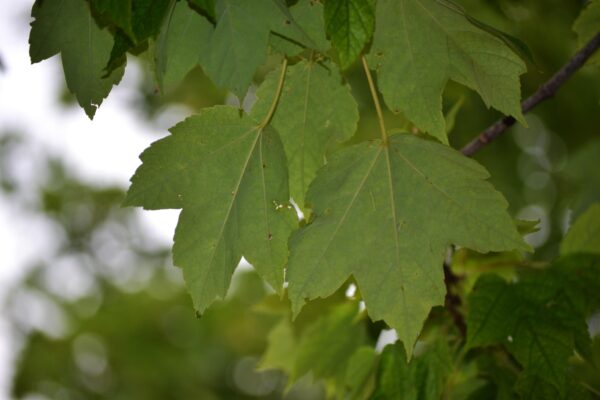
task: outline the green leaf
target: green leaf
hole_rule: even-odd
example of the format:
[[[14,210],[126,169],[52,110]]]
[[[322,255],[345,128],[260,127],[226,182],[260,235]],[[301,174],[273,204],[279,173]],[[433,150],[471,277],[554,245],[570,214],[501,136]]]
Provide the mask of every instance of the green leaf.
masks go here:
[[[573,28],[578,36],[578,43],[579,47],[582,47],[597,34],[600,32],[600,0],[590,0],[575,22]],[[600,53],[596,52],[588,61],[587,64],[590,65],[600,66]]]
[[[442,398],[444,387],[452,368],[452,360],[449,348],[445,341],[439,340],[430,345],[423,355],[413,358],[408,364],[406,355],[401,344],[397,342],[393,345],[387,345],[381,356],[381,361],[379,369],[378,386],[372,400],[391,400],[395,399],[416,400],[436,400]]]
[[[215,13],[215,0],[187,0],[191,7],[197,9],[203,13],[212,20],[214,20],[216,16]]]
[[[591,354],[591,345],[586,318],[600,307],[600,256],[576,255],[557,260],[550,268],[540,271],[523,271],[516,282],[511,284],[494,275],[482,276],[469,296],[469,312],[467,318],[467,347],[503,344],[523,367],[524,371],[520,379],[529,383],[540,380],[551,386],[563,396],[568,388],[568,359],[576,348],[579,353],[588,359]]]
[[[104,79],[104,67],[109,58],[112,44],[112,37],[108,31],[100,29],[92,17],[87,3],[80,0],[45,0],[35,2],[32,11],[33,20],[29,39],[30,47],[29,51],[32,63],[36,63],[60,53],[62,61],[67,87],[76,97],[78,102],[91,120],[97,109],[110,92],[112,86],[117,84],[122,78],[124,69],[120,68],[114,71]]]
[[[357,323],[357,304],[352,302],[336,306],[305,329],[298,344],[294,371],[293,380],[300,378],[309,372],[313,373],[316,378],[331,378],[340,374],[344,377],[345,368],[356,348],[360,346],[364,340],[364,332]]]
[[[597,167],[600,156],[600,138],[596,137],[581,144],[579,148],[569,153],[567,165],[561,173],[561,177],[573,186],[569,190],[568,196],[570,201],[570,206],[573,210],[573,217],[577,218],[580,215],[600,199],[600,168]]]
[[[201,44],[206,42],[213,30],[212,26],[208,20],[194,11],[184,2],[178,2],[173,4],[169,14],[157,39],[155,56],[157,80],[160,88],[167,92],[171,91],[184,79],[188,72],[198,64],[201,48]]]
[[[464,104],[465,98],[461,96],[452,106],[445,116],[446,135],[447,137],[451,133],[455,126],[456,118],[460,110]]]
[[[322,52],[326,52],[330,46],[326,38],[323,15],[323,8],[322,4],[313,0],[300,0],[287,11],[283,12],[278,22],[272,28],[274,32],[271,34],[270,41],[271,46],[280,52],[289,56],[295,56],[301,52],[306,48],[310,48]]]
[[[478,92],[487,106],[491,106],[506,114],[513,116],[525,124],[520,105],[520,89],[519,76],[525,72],[525,66],[521,59],[501,40],[475,27],[464,17],[435,0],[381,0],[377,2],[376,25],[371,54],[372,67],[378,70],[378,85],[389,108],[395,112],[401,112],[418,127],[447,144],[445,124],[442,112],[442,94],[448,80],[451,79]]]
[[[490,274],[481,276],[469,296],[469,312],[467,316],[467,347],[486,346],[502,342],[512,333],[511,330],[516,323],[516,316],[513,312],[515,304],[515,299],[511,298],[511,293],[508,285],[500,276]]]
[[[345,386],[347,393],[346,398],[350,400],[368,399],[373,391],[375,385],[374,374],[377,358],[378,358],[374,348],[370,346],[362,346],[356,350],[348,362],[345,378]]]
[[[130,36],[133,36],[132,25],[131,27],[132,9],[132,0],[89,0],[92,9],[107,19]]]
[[[324,7],[326,31],[331,40],[338,55],[341,67],[344,69],[351,65],[360,54],[365,46],[370,40],[373,33],[375,19],[374,0],[327,0]]]
[[[270,123],[277,130],[283,143],[288,162],[291,196],[300,207],[304,209],[304,198],[308,187],[314,178],[318,169],[324,165],[326,148],[333,143],[345,141],[351,137],[356,130],[358,119],[358,108],[348,85],[342,83],[342,79],[335,65],[328,63],[320,63],[312,61],[302,61],[287,70],[285,81],[276,111]],[[256,93],[258,98],[251,114],[257,119],[263,118],[267,113],[277,87],[279,72],[274,70],[265,80]]]
[[[275,6],[273,0],[221,0],[216,4],[217,25],[207,45],[207,49],[201,56],[200,60],[205,72],[217,87],[229,89],[241,99],[244,97],[256,70],[266,60],[269,35],[271,29],[280,14],[280,10]]]
[[[567,363],[568,357],[573,354],[573,337],[569,330],[559,325],[555,319],[545,317],[543,309],[533,309],[526,315],[522,315],[510,336],[506,338],[505,345],[526,370],[542,379],[555,387],[563,394],[566,383]]]
[[[451,10],[466,18],[471,24],[480,29],[487,32],[501,40],[515,52],[515,53],[533,64],[534,62],[533,56],[528,46],[524,42],[517,38],[482,22],[466,13],[463,7],[451,0],[435,0],[439,3]]]
[[[292,324],[287,315],[280,320],[280,321],[271,331],[268,336],[268,345],[266,350],[260,361],[260,369],[280,369],[290,376],[293,374],[297,348],[297,340],[294,333]]]
[[[578,383],[576,379],[568,380],[566,390],[563,394],[554,387],[554,386],[534,375],[523,374],[516,383],[515,388],[521,399],[534,400],[546,400],[550,399],[563,400],[588,400],[596,399],[588,389]]]
[[[319,173],[309,189],[307,200],[313,207],[315,215],[313,222],[293,235],[290,240],[290,257],[288,265],[289,296],[295,313],[299,312],[306,299],[329,296],[351,275],[355,277],[372,320],[382,319],[396,329],[409,354],[432,306],[443,304],[445,293],[442,266],[447,246],[453,243],[482,252],[518,249],[529,250],[506,212],[507,202],[485,179],[489,176],[483,167],[446,146],[403,133],[390,138],[386,146],[377,141],[360,144],[337,152]]]
[[[536,220],[516,220],[515,222],[518,230],[521,235],[526,235],[537,232],[540,230],[540,220],[538,219]]]
[[[583,214],[579,217],[570,229],[561,244],[560,249],[561,254],[565,255],[573,253],[591,253],[600,254],[600,203],[595,203]]]
[[[129,30],[121,29],[116,32],[114,45],[108,62],[106,66],[108,73],[122,64],[125,60],[126,53],[133,50],[137,46],[144,44],[147,39],[155,37],[158,34],[171,6],[176,0],[131,0],[130,20],[128,25],[132,28]],[[120,26],[115,20],[115,25]]]
[[[153,143],[140,157],[143,162],[134,175],[125,203],[150,209],[183,208],[175,234],[173,253],[174,264],[183,268],[184,277],[196,308],[201,312],[216,299],[226,294],[233,271],[243,255],[276,291],[281,291],[283,282],[283,269],[287,256],[287,239],[296,222],[295,212],[286,204],[289,199],[285,154],[277,134],[270,127],[264,128],[233,107],[218,106],[205,109],[199,115],[189,118],[171,129],[172,135]]]

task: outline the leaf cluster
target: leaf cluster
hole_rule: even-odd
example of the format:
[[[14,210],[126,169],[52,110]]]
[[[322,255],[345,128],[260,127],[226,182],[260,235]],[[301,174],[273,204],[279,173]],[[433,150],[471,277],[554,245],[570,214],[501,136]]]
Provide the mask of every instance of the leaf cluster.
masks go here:
[[[495,275],[481,277],[468,296],[466,345],[439,307],[449,303],[448,276],[443,267],[449,249],[457,246],[481,253],[512,254],[519,260],[531,250],[507,210],[508,202],[488,181],[488,170],[449,146],[447,134],[457,111],[443,115],[442,94],[451,80],[477,93],[486,105],[527,125],[520,107],[520,77],[526,70],[527,48],[518,40],[470,16],[460,7],[446,0],[300,0],[291,6],[281,0],[127,0],[37,0],[33,8],[30,52],[33,63],[61,53],[66,83],[90,118],[123,74],[127,54],[149,54],[159,89],[168,93],[197,65],[216,87],[234,94],[245,107],[222,105],[205,108],[169,129],[171,134],[155,142],[139,156],[143,162],[134,175],[124,204],[149,209],[181,209],[173,246],[173,263],[181,269],[195,308],[200,314],[228,293],[235,268],[244,257],[278,296],[289,299],[291,315],[286,313],[271,333],[262,366],[283,369],[293,382],[310,373],[326,382],[336,396],[355,398],[436,398],[449,393],[480,393],[514,391],[524,398],[567,398],[581,389],[569,375],[574,353],[585,363],[594,351],[585,320],[598,308],[598,256],[566,256],[545,270],[514,273],[515,282],[508,282]],[[360,59],[378,118],[380,140],[356,138],[361,109],[347,76]],[[595,207],[576,224],[562,246],[564,254],[597,251],[598,213]],[[298,327],[303,307],[345,289],[350,278],[358,288],[357,298],[332,307],[305,327]],[[377,355],[363,329],[381,320],[396,331],[401,342]],[[574,26],[583,41],[590,37],[597,14],[597,2],[591,2]],[[386,128],[386,116],[402,114],[414,129]],[[356,300],[365,306],[364,315],[356,313]],[[480,357],[477,352],[487,346],[496,346]],[[443,333],[451,332],[453,340],[443,341]],[[458,320],[464,310],[453,310]]]

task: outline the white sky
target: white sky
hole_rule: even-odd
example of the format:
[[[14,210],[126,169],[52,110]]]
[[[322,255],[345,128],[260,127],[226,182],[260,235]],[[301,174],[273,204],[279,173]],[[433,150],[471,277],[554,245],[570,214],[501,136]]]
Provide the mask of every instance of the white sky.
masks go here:
[[[69,167],[70,172],[87,182],[105,185],[127,186],[129,178],[139,164],[138,154],[158,137],[166,135],[166,130],[174,121],[182,118],[182,111],[168,114],[157,123],[149,124],[128,105],[141,75],[138,66],[130,64],[123,80],[113,91],[97,112],[94,121],[90,121],[79,107],[66,108],[57,103],[58,93],[64,83],[59,57],[30,66],[28,53],[29,15],[32,1],[4,1],[0,15],[0,53],[5,69],[0,75],[0,134],[12,129],[26,135],[35,144],[22,156],[28,158],[24,169],[17,172],[35,181],[35,154],[41,149],[61,158]],[[0,309],[9,289],[15,286],[25,274],[25,266],[53,251],[56,240],[52,241],[53,229],[44,221],[27,217],[18,204],[11,204],[0,196]],[[8,399],[16,346],[8,336],[9,328],[4,317],[0,315],[0,399]],[[161,242],[170,244],[176,221],[177,211],[141,212],[143,219]]]

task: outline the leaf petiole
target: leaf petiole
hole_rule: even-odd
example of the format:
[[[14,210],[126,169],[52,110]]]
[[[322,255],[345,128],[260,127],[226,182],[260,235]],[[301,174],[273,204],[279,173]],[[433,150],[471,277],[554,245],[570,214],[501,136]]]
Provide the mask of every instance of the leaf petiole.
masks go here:
[[[273,101],[269,110],[267,114],[264,119],[259,123],[259,129],[263,129],[267,125],[268,125],[277,107],[277,104],[279,100],[285,79],[286,72],[287,68],[287,59],[288,58],[284,57],[282,63],[281,71],[278,84]]]
[[[368,82],[370,90],[372,96],[378,119],[383,144],[386,145],[388,141],[388,138],[381,107],[379,100],[377,91],[365,56],[361,56],[363,66]]]

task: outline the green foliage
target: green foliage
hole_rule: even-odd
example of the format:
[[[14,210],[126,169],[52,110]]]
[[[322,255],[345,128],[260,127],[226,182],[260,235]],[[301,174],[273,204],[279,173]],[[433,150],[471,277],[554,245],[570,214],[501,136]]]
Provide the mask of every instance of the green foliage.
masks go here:
[[[243,98],[256,70],[266,59],[268,42],[270,29],[274,22],[275,11],[270,0],[261,0],[250,2],[242,0],[224,0],[218,2],[216,8],[217,24],[206,45],[206,49],[201,56],[201,62],[205,72],[218,87],[224,87],[229,89],[239,97]]]
[[[600,1],[596,0],[590,0],[574,24],[573,28],[578,36],[578,42],[581,47],[595,35],[598,34],[598,26],[600,26]],[[600,55],[595,54],[588,63],[598,66],[600,65]]]
[[[561,244],[560,250],[563,255],[574,253],[593,253],[600,254],[600,203],[596,203],[589,208],[576,222],[570,229]]]
[[[525,65],[502,41],[475,27],[465,18],[441,2],[434,0],[403,0],[399,2],[392,0],[377,1],[376,29],[373,41],[372,60],[378,72],[379,87],[389,108],[395,112],[402,112],[419,128],[447,144],[445,124],[442,112],[442,93],[449,78],[477,91],[487,106],[491,106],[524,122],[520,107],[520,91],[519,76],[525,72]]]
[[[279,133],[285,149],[290,178],[290,195],[300,207],[304,208],[304,197],[308,187],[316,175],[317,170],[324,165],[326,149],[334,142],[342,142],[350,138],[355,131],[358,120],[357,106],[348,86],[341,83],[341,77],[332,64],[313,61],[301,61],[287,70],[285,81],[276,110],[270,124]],[[274,71],[265,80],[257,92],[258,99],[252,111],[252,115],[259,120],[267,114],[276,93],[279,75]]]
[[[370,40],[373,33],[375,17],[374,14],[374,0],[327,0],[325,3],[325,21],[327,33],[331,40],[339,58],[340,66],[344,69],[351,65],[360,54],[365,46]]]
[[[505,209],[506,201],[485,180],[488,176],[485,169],[448,147],[409,135],[404,134],[391,137],[388,146],[377,142],[360,144],[335,153],[310,187],[306,201],[314,206],[315,220],[293,235],[290,241],[290,257],[287,269],[289,296],[296,313],[306,300],[331,295],[351,274],[355,277],[371,317],[375,320],[382,319],[397,330],[409,353],[432,306],[443,304],[445,290],[441,266],[447,245],[454,243],[481,251],[527,250],[528,246],[522,241]]]
[[[270,44],[273,48],[280,52],[289,56],[297,55],[306,49],[307,46],[321,52],[325,52],[329,49],[330,45],[326,38],[325,28],[323,20],[323,7],[321,3],[311,0],[299,0],[296,4],[289,8],[289,11],[283,11],[284,18],[283,23],[278,23],[275,31],[271,33]]]
[[[170,5],[177,0],[126,0],[125,5],[121,4],[117,5],[115,1],[108,1],[110,6],[106,4],[107,0],[92,0],[92,4],[96,3],[100,4],[99,8],[106,8],[110,11],[107,16],[114,18],[111,21],[117,28],[115,36],[115,40],[107,66],[107,69],[109,73],[125,62],[125,56],[127,51],[132,51],[138,46],[143,46],[148,39],[155,37],[158,33],[161,25],[167,14]]]
[[[174,263],[182,268],[196,309],[202,312],[215,299],[226,295],[232,273],[243,255],[277,291],[283,287],[283,269],[287,256],[287,239],[294,226],[294,212],[288,204],[289,194],[284,151],[277,135],[270,127],[266,128],[245,115],[241,116],[234,107],[219,106],[204,110],[201,114],[186,120],[172,129],[172,135],[155,143],[140,156],[144,162],[134,176],[125,204],[141,206],[147,209],[183,208],[175,234]]]
[[[390,345],[385,348],[381,356],[381,362],[378,379],[378,391],[373,395],[374,400],[400,399],[415,400],[432,400],[442,398],[444,390],[444,384],[451,371],[452,361],[451,353],[446,342],[440,341],[431,344],[424,353],[408,362],[403,348],[398,344]]]
[[[182,2],[174,2],[160,32],[156,42],[155,55],[156,73],[159,86],[166,92],[172,91],[198,63],[200,56],[201,44],[208,40],[212,31],[212,25],[203,17]]]
[[[214,20],[215,18],[215,1],[213,0],[188,0],[189,3],[192,8],[195,8],[201,12],[205,13],[208,17]]]
[[[567,390],[568,376],[568,359],[576,350],[584,356],[589,354],[591,344],[586,322],[586,318],[599,308],[598,295],[600,291],[600,257],[588,255],[574,255],[558,261],[548,269],[523,274],[516,283],[508,283],[496,275],[484,275],[478,281],[469,297],[469,313],[467,319],[467,347],[477,347],[501,344],[514,356],[524,369],[517,385],[520,392],[527,392],[542,384],[551,387],[563,396]]]
[[[32,9],[32,17],[36,19],[31,23],[30,44],[30,56],[33,63],[42,61],[60,53],[67,85],[70,91],[75,94],[77,101],[91,120],[102,102],[108,95],[113,85],[117,85],[123,76],[124,68],[118,68],[105,77],[104,68],[109,59],[112,43],[111,35],[107,31],[100,28],[91,16],[89,7],[85,2],[78,0],[47,0],[41,1],[37,0]]]
[[[498,141],[499,151],[474,162],[451,147],[447,136],[459,144],[499,116],[490,107],[525,124],[521,109],[521,78],[531,57],[530,45],[513,35],[533,37],[523,21],[544,21],[533,6],[503,3],[496,8],[464,0],[465,8],[448,0],[298,0],[151,0],[38,0],[33,7],[30,52],[33,63],[61,53],[67,86],[90,117],[123,74],[127,53],[145,56],[161,91],[170,98],[195,97],[194,113],[143,152],[124,204],[154,209],[181,209],[173,246],[173,263],[180,268],[195,309],[209,327],[216,319],[213,335],[226,335],[228,345],[245,347],[235,355],[259,359],[257,376],[288,376],[267,395],[245,392],[244,398],[284,398],[300,388],[317,388],[313,398],[366,399],[585,399],[600,391],[598,336],[593,320],[600,309],[600,209],[598,203],[598,143],[584,136],[597,134],[593,74],[573,83],[588,95],[570,94],[556,112],[540,109],[549,126],[532,117],[532,128],[514,142]],[[132,317],[129,325],[148,349],[159,339],[145,340],[149,309],[163,307],[139,295],[131,305],[117,295],[119,302],[107,304],[109,318],[128,319],[144,303],[138,320]],[[598,0],[585,6],[573,27],[582,45],[597,33]],[[176,384],[186,388],[174,397],[242,396],[235,391],[188,387],[197,377],[185,374]],[[158,348],[135,362],[118,361],[133,369],[164,360],[171,370],[180,362]],[[256,269],[251,290],[231,282],[242,256]],[[184,367],[195,370],[193,359],[218,360],[197,337]],[[394,328],[400,340],[378,352],[374,348],[384,328]],[[38,368],[28,363],[24,375],[62,380],[42,362]],[[33,354],[68,348],[75,337],[68,337],[55,346],[40,340]],[[110,338],[120,332],[105,321],[85,327]],[[523,79],[524,91],[531,92],[543,81],[537,69]],[[261,335],[247,349],[237,335],[247,330]],[[535,221],[516,220],[512,213],[527,214],[530,205],[540,212]],[[561,229],[570,210],[576,220],[563,240]],[[240,107],[221,105],[226,92],[238,96]],[[131,397],[169,392],[151,385],[146,394],[122,392]],[[580,133],[570,125],[590,119],[588,132]],[[60,193],[48,197],[48,210],[55,210]],[[243,320],[239,325],[222,323],[227,316]],[[378,89],[391,113],[380,109]],[[551,232],[543,249],[535,241]],[[561,40],[558,54],[572,52]],[[523,240],[528,234],[538,253]],[[558,68],[546,61],[547,74]],[[63,385],[77,385],[69,375]],[[119,369],[119,376],[138,380]],[[574,97],[585,106],[568,104]],[[219,100],[209,94],[222,89]],[[520,29],[506,29],[518,20]],[[533,53],[543,53],[538,41]],[[232,369],[219,363],[217,371]],[[114,345],[126,354],[125,344]]]

